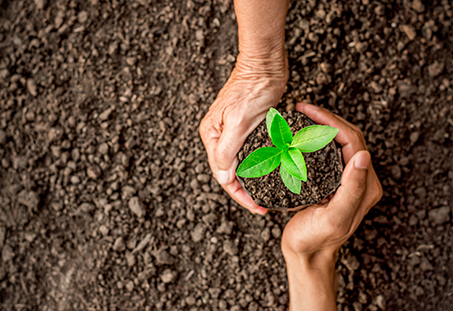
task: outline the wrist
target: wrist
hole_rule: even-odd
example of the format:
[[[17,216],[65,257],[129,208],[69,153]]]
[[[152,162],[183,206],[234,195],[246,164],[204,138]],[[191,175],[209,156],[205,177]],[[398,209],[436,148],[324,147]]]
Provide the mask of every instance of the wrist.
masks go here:
[[[235,72],[240,75],[250,77],[269,79],[281,82],[283,89],[289,79],[288,62],[284,50],[283,53],[278,55],[252,55],[241,52],[239,53],[235,67]]]
[[[289,284],[290,304],[290,311],[295,310],[314,310],[331,311],[336,310],[336,300],[337,284],[338,280],[335,269],[336,253],[327,252],[308,254],[298,254],[291,252],[286,252],[284,255],[287,266],[287,272]]]

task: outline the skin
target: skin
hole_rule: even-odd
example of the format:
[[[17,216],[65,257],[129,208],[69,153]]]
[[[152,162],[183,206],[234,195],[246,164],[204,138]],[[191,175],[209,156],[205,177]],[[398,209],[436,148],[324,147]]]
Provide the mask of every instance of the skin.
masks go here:
[[[271,107],[275,107],[283,94],[288,78],[288,65],[284,46],[285,42],[285,19],[288,8],[288,1],[274,0],[234,0],[235,10],[238,22],[239,52],[235,66],[228,80],[200,124],[200,134],[207,151],[209,163],[214,176],[220,184],[234,200],[253,213],[265,214],[267,210],[257,205],[242,187],[236,177],[236,170],[238,162],[236,155],[247,137],[265,117],[267,112]]]
[[[339,248],[355,231],[367,213],[382,198],[382,188],[372,165],[370,155],[367,150],[365,141],[360,129],[341,118],[324,109],[308,104],[298,104],[296,109],[306,115],[318,124],[327,125],[338,128],[339,132],[334,140],[342,145],[343,158],[346,164],[342,179],[342,184],[330,201],[311,206],[295,215],[288,223],[284,230],[282,241],[282,251],[286,261],[290,295],[290,310],[325,311],[336,310],[337,277],[335,271],[335,263]]]

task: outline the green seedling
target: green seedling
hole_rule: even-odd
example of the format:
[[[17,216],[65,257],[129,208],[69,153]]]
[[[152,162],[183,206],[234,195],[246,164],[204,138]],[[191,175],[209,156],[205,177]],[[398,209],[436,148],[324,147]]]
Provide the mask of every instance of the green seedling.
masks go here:
[[[287,122],[276,109],[271,108],[267,114],[266,119],[266,127],[274,147],[262,147],[252,152],[239,166],[236,173],[238,177],[249,178],[255,178],[263,176],[272,172],[280,165],[280,175],[286,187],[292,192],[299,195],[301,191],[301,181],[307,182],[307,170],[303,154],[317,151],[323,148],[334,139],[339,130],[330,126],[318,125],[308,126],[301,129],[293,138],[291,130]]]

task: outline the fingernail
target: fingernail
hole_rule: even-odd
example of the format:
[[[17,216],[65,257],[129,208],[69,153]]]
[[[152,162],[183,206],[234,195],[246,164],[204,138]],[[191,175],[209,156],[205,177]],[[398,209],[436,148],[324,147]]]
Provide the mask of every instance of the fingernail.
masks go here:
[[[221,170],[219,170],[217,174],[217,179],[220,184],[225,184],[229,182],[229,171]]]
[[[370,156],[369,152],[365,151],[366,152],[360,152],[359,156],[358,154],[354,162],[354,166],[359,169],[367,169],[370,162]]]

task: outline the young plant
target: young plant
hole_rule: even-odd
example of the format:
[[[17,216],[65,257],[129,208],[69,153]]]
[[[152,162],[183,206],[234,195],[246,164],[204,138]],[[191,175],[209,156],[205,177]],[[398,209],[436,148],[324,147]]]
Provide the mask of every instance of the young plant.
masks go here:
[[[252,152],[239,166],[236,173],[238,177],[249,178],[255,178],[263,176],[270,173],[280,165],[280,175],[286,187],[292,192],[299,195],[301,191],[301,181],[307,182],[307,170],[304,158],[302,153],[314,152],[323,148],[334,139],[339,130],[330,126],[318,125],[308,126],[301,129],[293,138],[289,125],[276,109],[271,108],[267,114],[266,119],[266,124],[267,130],[275,147],[262,147]]]

